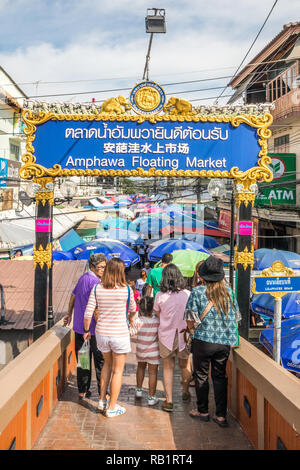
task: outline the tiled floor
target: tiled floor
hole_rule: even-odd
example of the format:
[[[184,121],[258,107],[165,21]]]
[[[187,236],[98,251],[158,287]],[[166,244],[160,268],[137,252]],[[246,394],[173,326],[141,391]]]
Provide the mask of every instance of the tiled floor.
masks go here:
[[[195,389],[191,387],[192,400],[188,403],[182,403],[181,396],[180,373],[176,367],[174,381],[174,412],[169,414],[161,410],[160,404],[164,399],[162,379],[162,370],[160,366],[157,395],[160,399],[160,403],[153,407],[147,406],[147,377],[144,384],[145,391],[142,399],[135,399],[135,373],[136,369],[135,350],[135,343],[132,342],[132,352],[127,357],[122,389],[118,402],[126,407],[126,413],[120,417],[109,419],[100,414],[96,410],[98,399],[96,391],[96,383],[94,378],[91,389],[92,395],[90,399],[79,402],[76,383],[76,376],[73,376],[66,391],[58,403],[34,447],[35,450],[141,450],[145,449],[156,450],[248,450],[253,449],[239,426],[229,413],[228,419],[230,427],[226,429],[221,429],[213,422],[204,423],[190,417],[187,412],[195,406]],[[210,405],[210,415],[214,415],[214,407],[213,394],[211,390]]]

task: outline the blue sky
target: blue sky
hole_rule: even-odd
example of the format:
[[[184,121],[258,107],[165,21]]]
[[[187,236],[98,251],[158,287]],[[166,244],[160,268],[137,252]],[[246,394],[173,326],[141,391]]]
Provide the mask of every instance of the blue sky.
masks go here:
[[[51,101],[87,102],[93,97],[98,101],[121,94],[128,96],[130,91],[95,93],[107,89],[127,87],[131,88],[142,79],[149,36],[145,32],[145,18],[147,9],[154,3],[144,0],[0,0],[0,10],[2,21],[0,32],[0,64],[29,96],[68,93],[64,96],[40,98]],[[188,99],[202,99],[195,104],[212,103],[212,100],[201,100],[219,94],[219,90],[206,90],[202,89],[224,85],[230,80],[226,78],[214,81],[190,84],[164,85],[170,83],[230,76],[242,59],[270,10],[274,0],[165,0],[153,6],[166,9],[167,33],[154,36],[150,65],[150,79],[162,84],[167,94],[180,94],[189,90],[203,90],[183,94]],[[299,0],[279,0],[265,28],[250,55],[249,60],[282,29],[284,24],[299,20]]]

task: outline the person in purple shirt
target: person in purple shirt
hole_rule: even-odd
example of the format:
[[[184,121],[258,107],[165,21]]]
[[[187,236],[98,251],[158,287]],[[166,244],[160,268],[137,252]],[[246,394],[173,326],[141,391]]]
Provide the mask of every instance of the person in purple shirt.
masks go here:
[[[98,253],[90,256],[89,261],[89,271],[82,275],[79,279],[71,295],[69,303],[68,313],[64,318],[64,326],[69,325],[71,321],[74,308],[73,328],[75,335],[75,346],[76,358],[78,362],[78,353],[84,342],[83,333],[84,335],[84,314],[89,298],[91,291],[101,280],[106,264],[106,258],[104,254]],[[77,384],[80,399],[91,396],[90,388],[91,380],[91,359],[93,354],[98,390],[98,394],[100,394],[100,377],[101,371],[104,361],[102,354],[97,347],[95,336],[95,329],[96,323],[94,315],[90,327],[91,336],[90,341],[90,370],[85,370],[81,368],[77,367]]]

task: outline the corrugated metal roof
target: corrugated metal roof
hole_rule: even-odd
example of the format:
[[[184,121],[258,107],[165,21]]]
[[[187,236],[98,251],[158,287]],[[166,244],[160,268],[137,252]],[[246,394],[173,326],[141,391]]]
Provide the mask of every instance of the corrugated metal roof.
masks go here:
[[[0,260],[0,282],[4,289],[6,309],[5,319],[10,322],[8,325],[0,325],[0,330],[16,329],[21,330],[25,329],[32,330],[33,326],[34,292],[34,272],[33,261],[27,260],[16,262],[12,260]],[[53,272],[53,311],[55,323],[61,319],[67,312],[71,293],[81,275],[85,272],[86,262],[84,259],[79,261],[54,261]]]
[[[274,45],[275,45],[277,41],[282,40],[282,42],[289,40],[291,36],[299,34],[300,30],[300,21],[292,22],[284,25],[282,30],[257,54],[237,75],[232,78],[228,84],[229,87],[236,88],[241,82],[245,78],[244,76],[248,68],[255,70],[260,62],[264,62],[270,53],[269,49]],[[266,57],[261,58],[265,55]],[[296,42],[296,36],[295,39]]]
[[[35,207],[31,206],[17,215],[16,214],[9,220],[9,215],[6,216],[8,220],[3,220],[0,214],[0,247],[1,251],[19,246],[30,245],[35,243]],[[63,210],[54,208],[53,227],[53,239],[57,239],[84,219],[84,215],[80,213],[73,213],[68,210]]]

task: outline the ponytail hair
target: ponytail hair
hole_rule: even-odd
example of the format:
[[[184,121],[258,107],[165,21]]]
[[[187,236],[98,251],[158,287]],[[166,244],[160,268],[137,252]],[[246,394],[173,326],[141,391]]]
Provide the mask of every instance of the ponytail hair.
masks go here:
[[[153,297],[147,296],[142,296],[139,302],[139,315],[142,316],[151,317],[153,310],[154,300],[153,302]]]

